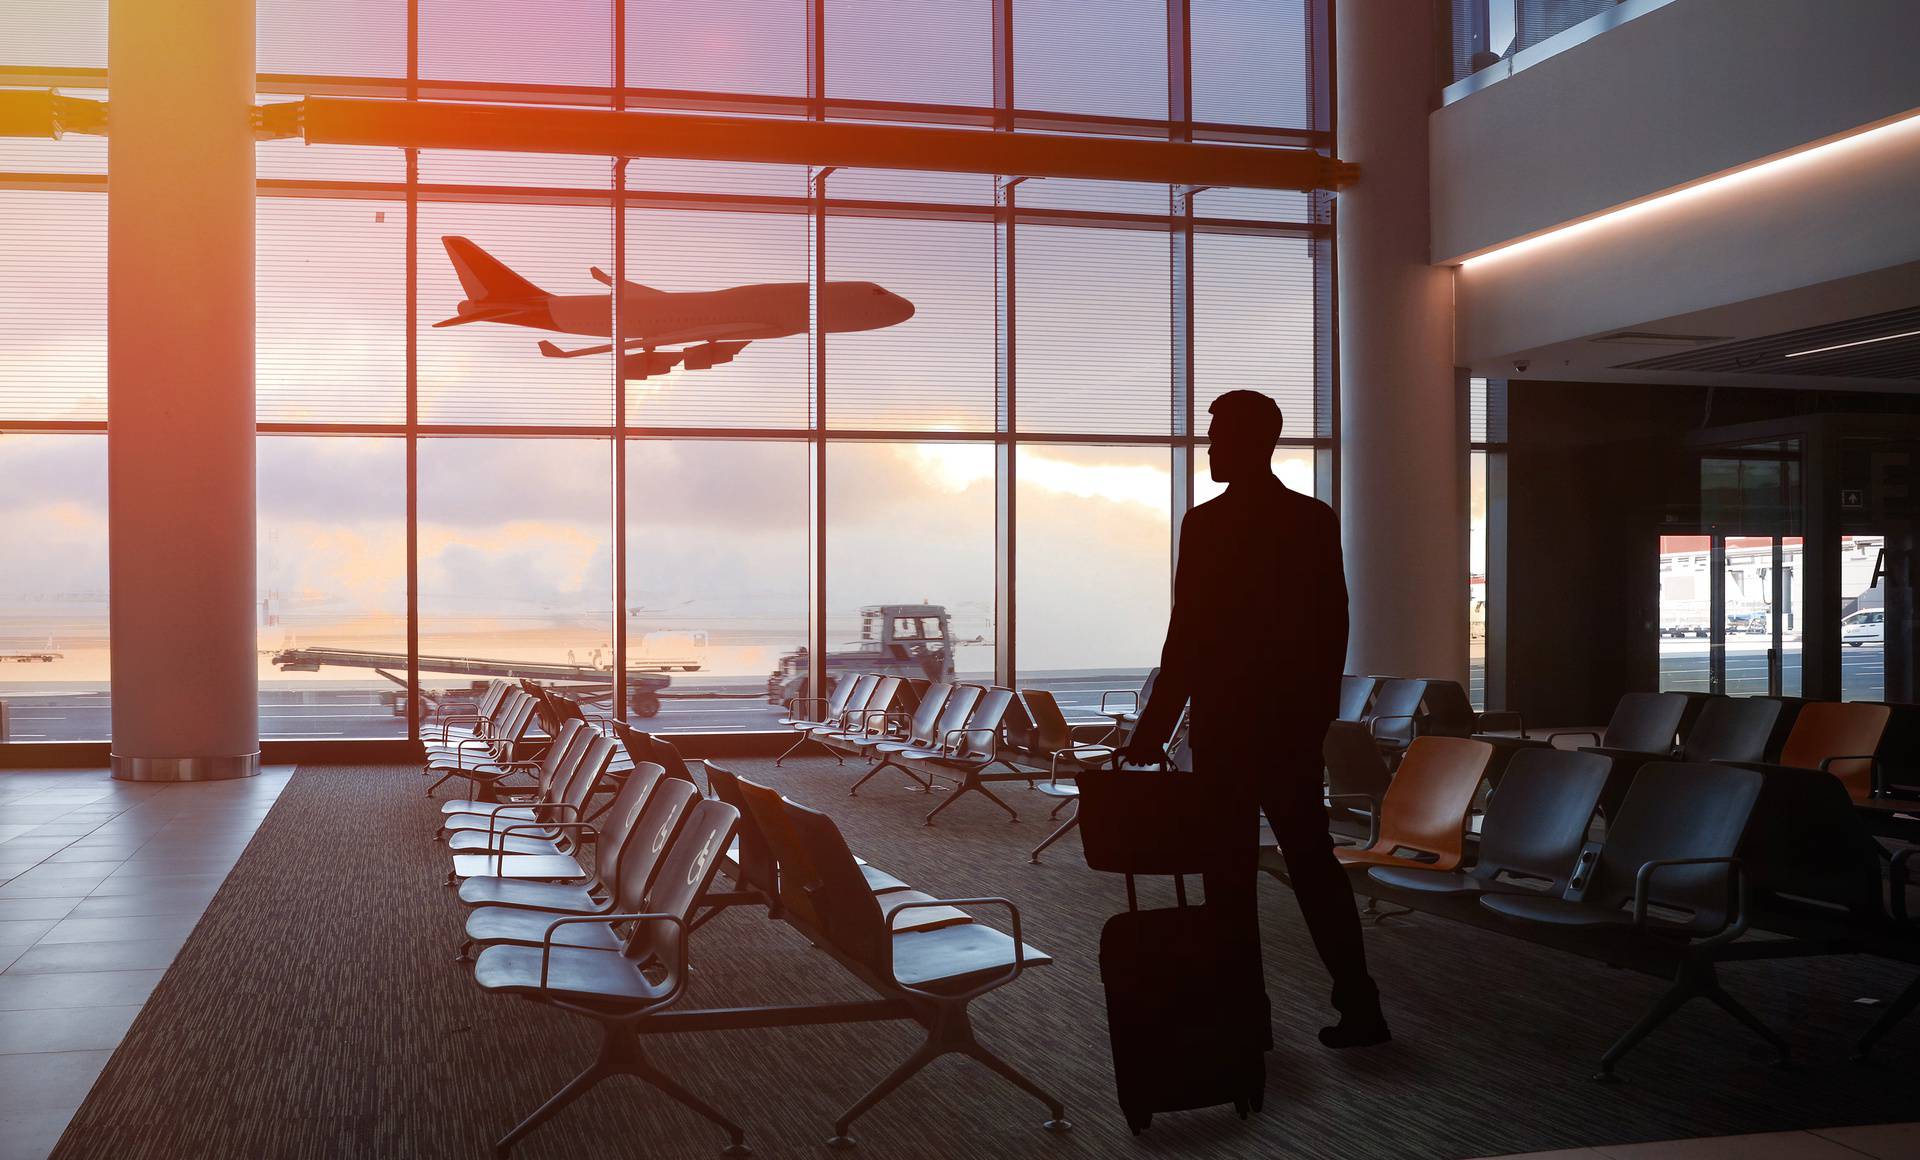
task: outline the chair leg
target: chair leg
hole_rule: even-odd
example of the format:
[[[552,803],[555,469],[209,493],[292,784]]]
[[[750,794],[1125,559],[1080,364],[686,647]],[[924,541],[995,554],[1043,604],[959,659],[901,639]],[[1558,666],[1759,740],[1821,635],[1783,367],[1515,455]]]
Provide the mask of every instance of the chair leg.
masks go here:
[[[1599,1071],[1592,1078],[1602,1082],[1618,1082],[1614,1072],[1615,1064],[1642,1040],[1695,996],[1703,992],[1693,973],[1682,967],[1672,986],[1662,994],[1651,1009],[1603,1055]]]
[[[1046,1105],[1050,1113],[1050,1119],[1043,1123],[1049,1131],[1062,1132],[1070,1131],[1073,1125],[1065,1118],[1064,1107],[1060,1101],[1042,1089],[1034,1082],[1003,1059],[974,1041],[964,1050],[967,1055],[983,1064]]]
[[[1075,811],[1037,846],[1030,852],[1030,863],[1040,864],[1040,854],[1050,846],[1079,824],[1078,812]],[[1073,799],[1068,799],[1070,804]]]
[[[1706,996],[1734,1018],[1769,1044],[1776,1052],[1775,1065],[1786,1066],[1790,1059],[1790,1046],[1747,1008],[1723,990],[1716,980],[1710,978],[1703,991]]]
[[[636,1059],[633,1073],[652,1085],[669,1097],[721,1127],[728,1133],[730,1141],[721,1154],[729,1156],[743,1156],[751,1154],[751,1149],[745,1144],[743,1130],[717,1110],[685,1089],[669,1077],[643,1060]]]
[[[927,826],[932,826],[936,816],[957,801],[968,792],[978,788],[976,784],[969,781],[962,784],[946,799],[941,802],[926,815],[923,824]]]
[[[849,796],[856,796],[859,788],[864,785],[879,773],[893,765],[892,754],[888,754],[882,761],[868,769],[866,773],[852,785],[849,791]]]
[[[609,1053],[603,1045],[601,1057],[571,1080],[493,1145],[495,1156],[503,1158],[509,1154],[516,1143],[609,1075],[616,1073],[609,1059]]]
[[[1010,822],[1018,823],[1019,819],[1016,811],[996,795],[983,784],[976,783],[973,788],[1008,814]]]
[[[1857,1062],[1867,1059],[1874,1045],[1895,1026],[1920,1005],[1920,977],[1916,979],[1893,1001],[1857,1043],[1853,1056]]]
[[[849,1128],[854,1121],[919,1071],[948,1050],[931,1035],[918,1049],[862,1097],[835,1122],[835,1135],[828,1140],[829,1146],[842,1149],[851,1147],[855,1141],[849,1134]]]
[[[745,1143],[743,1129],[650,1065],[642,1055],[636,1036],[628,1028],[603,1025],[603,1038],[599,1055],[595,1062],[569,1082],[495,1144],[495,1157],[506,1157],[516,1143],[605,1078],[616,1075],[632,1075],[650,1084],[672,1099],[725,1129],[731,1138],[722,1155],[744,1156],[752,1153]]]

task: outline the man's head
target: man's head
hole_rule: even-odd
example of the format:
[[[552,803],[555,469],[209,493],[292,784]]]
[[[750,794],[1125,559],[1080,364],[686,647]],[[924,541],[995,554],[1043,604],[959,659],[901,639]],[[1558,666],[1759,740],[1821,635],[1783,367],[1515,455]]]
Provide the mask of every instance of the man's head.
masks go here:
[[[1213,417],[1209,429],[1210,448],[1209,467],[1211,477],[1215,482],[1228,484],[1271,473],[1271,459],[1283,427],[1283,415],[1275,401],[1262,393],[1249,390],[1235,390],[1223,394],[1214,400],[1209,409]]]

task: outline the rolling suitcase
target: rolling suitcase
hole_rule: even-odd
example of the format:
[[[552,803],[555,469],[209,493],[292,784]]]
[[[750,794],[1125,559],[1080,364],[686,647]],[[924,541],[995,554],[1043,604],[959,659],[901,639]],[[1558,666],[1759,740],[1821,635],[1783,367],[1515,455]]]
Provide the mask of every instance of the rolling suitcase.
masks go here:
[[[1125,771],[1116,769],[1080,777],[1083,847],[1089,867],[1126,875],[1128,910],[1109,919],[1101,932],[1100,960],[1119,1103],[1134,1134],[1149,1128],[1154,1113],[1232,1104],[1241,1115],[1260,1110],[1265,1080],[1264,1050],[1270,1045],[1270,1011],[1256,948],[1236,947],[1209,905],[1187,906],[1184,874],[1226,869],[1234,849],[1254,850],[1258,813],[1238,811],[1231,788],[1212,774]],[[1137,906],[1135,874],[1173,875],[1178,906],[1144,911]]]

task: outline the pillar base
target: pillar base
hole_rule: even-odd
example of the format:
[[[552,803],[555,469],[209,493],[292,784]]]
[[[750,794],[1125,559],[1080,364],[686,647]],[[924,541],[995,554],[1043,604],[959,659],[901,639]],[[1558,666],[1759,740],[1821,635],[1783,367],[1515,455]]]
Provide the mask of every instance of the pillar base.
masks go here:
[[[117,780],[144,782],[192,782],[227,780],[256,776],[260,771],[260,754],[257,750],[252,753],[234,756],[190,757],[132,757],[115,753],[111,755],[111,776]]]

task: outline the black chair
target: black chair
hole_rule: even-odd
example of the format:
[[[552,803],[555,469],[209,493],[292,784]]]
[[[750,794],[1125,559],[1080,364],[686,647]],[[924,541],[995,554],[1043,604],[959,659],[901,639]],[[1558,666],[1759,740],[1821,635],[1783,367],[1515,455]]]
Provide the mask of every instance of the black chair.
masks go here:
[[[1429,735],[1467,738],[1490,732],[1515,731],[1522,737],[1526,736],[1524,721],[1519,711],[1476,711],[1466,690],[1458,681],[1429,678],[1423,699],[1424,718],[1421,731]]]
[[[1672,985],[1641,1020],[1606,1051],[1595,1079],[1612,1080],[1617,1061],[1694,996],[1706,996],[1766,1041],[1785,1059],[1788,1045],[1720,987],[1715,972],[1716,952],[1744,935],[1751,921],[1749,882],[1738,856],[1765,779],[1756,771],[1721,765],[1653,763],[1640,770],[1585,881],[1575,880],[1566,898],[1502,893],[1481,895],[1479,904],[1505,919],[1524,937],[1602,961],[1672,978]]]
[[[485,875],[471,877],[460,883],[459,900],[469,907],[510,907],[530,910],[575,913],[603,913],[613,909],[612,901],[618,882],[619,860],[626,848],[626,840],[656,790],[662,775],[657,765],[638,765],[607,812],[598,820],[590,877],[574,881],[545,881]]]
[[[1679,693],[1629,693],[1621,697],[1604,731],[1598,734],[1590,730],[1559,730],[1546,735],[1545,742],[1551,745],[1566,737],[1587,737],[1592,739],[1594,747],[1609,751],[1623,751],[1670,756],[1674,751],[1680,722],[1688,707],[1688,699]]]
[[[688,978],[687,932],[694,910],[718,870],[739,816],[732,805],[706,798],[692,808],[648,888],[635,889],[631,882],[621,882],[622,895],[645,897],[640,911],[556,918],[539,946],[499,944],[485,948],[474,961],[474,980],[487,991],[514,994],[589,1018],[599,1024],[602,1042],[596,1060],[496,1143],[496,1155],[506,1155],[516,1142],[608,1076],[637,1075],[669,1097],[722,1127],[730,1137],[724,1155],[748,1155],[743,1129],[645,1060],[636,1026],[680,997]],[[605,926],[618,922],[629,926],[617,949],[565,945],[561,940],[570,926]],[[633,875],[642,872],[636,860]]]
[[[972,1000],[1017,979],[1025,969],[1050,963],[1050,957],[1022,942],[1019,908],[1004,898],[929,899],[884,913],[833,820],[826,815],[789,801],[784,804],[792,831],[817,877],[808,887],[819,921],[814,940],[880,994],[903,1001],[928,1034],[920,1048],[838,1118],[831,1144],[842,1148],[853,1143],[848,1131],[855,1120],[932,1061],[951,1052],[968,1055],[1045,1104],[1050,1114],[1044,1126],[1053,1131],[1071,1130],[1061,1102],[976,1040],[966,1012]],[[1011,921],[1012,936],[978,922],[967,922],[926,930],[900,931],[894,927],[915,908],[949,908],[960,906],[1002,907]]]
[[[1676,754],[1682,762],[1757,762],[1764,753],[1781,705],[1777,701],[1765,698],[1715,696],[1689,699],[1689,706],[1698,705],[1698,713]],[[1648,762],[1666,759],[1669,755],[1593,746],[1582,751],[1606,755],[1614,760],[1614,775],[1601,802],[1601,812],[1609,818],[1616,816],[1634,776]]]
[[[1396,902],[1422,909],[1470,907],[1482,893],[1544,893],[1558,898],[1598,852],[1588,841],[1589,827],[1609,775],[1611,761],[1597,754],[1535,748],[1515,754],[1498,789],[1490,796],[1481,826],[1477,861],[1471,869],[1450,871],[1378,866],[1370,869],[1362,888]]]
[[[1340,721],[1359,722],[1363,720],[1376,686],[1376,679],[1370,676],[1343,674],[1341,681],[1339,703],[1336,719]]]
[[[676,747],[668,740],[635,728],[624,722],[615,722],[612,727],[627,756],[635,763],[651,763],[661,766],[666,776],[697,784],[688,766]]]
[[[1323,742],[1323,754],[1328,776],[1328,813],[1330,830],[1338,836],[1371,845],[1376,836],[1380,804],[1392,779],[1392,774],[1374,738],[1365,726],[1354,722],[1336,721],[1331,723]]]
[[[1423,678],[1376,678],[1377,686],[1373,700],[1363,720],[1378,744],[1393,751],[1403,750],[1412,740],[1415,735],[1427,684]]]
[[[572,914],[636,912],[644,907],[644,895],[665,852],[698,795],[688,782],[662,777],[657,766],[649,764],[638,767],[601,821],[603,826],[596,833],[596,874],[605,877],[609,864],[614,888],[609,899],[586,910],[565,906],[546,910],[518,905],[480,906],[468,915],[460,958],[468,957],[473,948],[500,943],[542,946],[553,920]],[[612,926],[581,924],[555,931],[554,944],[619,949],[619,936]],[[649,790],[628,792],[638,781],[648,783]]]

